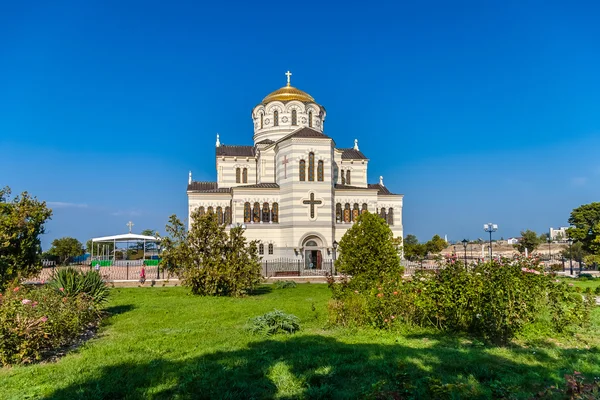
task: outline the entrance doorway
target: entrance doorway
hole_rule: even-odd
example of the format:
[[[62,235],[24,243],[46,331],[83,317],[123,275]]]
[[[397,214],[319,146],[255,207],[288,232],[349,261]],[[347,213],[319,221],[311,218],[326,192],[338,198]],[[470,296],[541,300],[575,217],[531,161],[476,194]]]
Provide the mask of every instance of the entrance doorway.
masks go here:
[[[308,240],[304,246],[304,255],[305,269],[318,269],[318,270],[322,269],[322,253],[316,241],[314,240]]]

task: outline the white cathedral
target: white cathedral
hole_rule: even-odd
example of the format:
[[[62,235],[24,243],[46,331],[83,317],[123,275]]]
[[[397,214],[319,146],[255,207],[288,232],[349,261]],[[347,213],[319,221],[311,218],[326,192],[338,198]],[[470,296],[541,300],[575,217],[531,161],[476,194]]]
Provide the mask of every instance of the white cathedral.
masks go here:
[[[216,142],[216,182],[194,182],[190,171],[187,190],[190,219],[193,211],[199,207],[200,213],[215,212],[219,221],[227,226],[244,225],[246,239],[259,241],[259,252],[264,260],[283,258],[302,260],[306,268],[320,269],[324,260],[330,260],[333,255],[334,242],[338,242],[361,213],[367,211],[379,214],[391,228],[395,237],[403,237],[402,217],[403,195],[393,193],[385,186],[381,176],[378,183],[369,184],[367,178],[368,159],[359,149],[357,139],[352,148],[337,148],[333,139],[324,133],[326,110],[308,94],[290,85],[291,72],[287,71],[287,85],[267,95],[251,112],[254,128],[253,145],[221,145],[218,134]]]

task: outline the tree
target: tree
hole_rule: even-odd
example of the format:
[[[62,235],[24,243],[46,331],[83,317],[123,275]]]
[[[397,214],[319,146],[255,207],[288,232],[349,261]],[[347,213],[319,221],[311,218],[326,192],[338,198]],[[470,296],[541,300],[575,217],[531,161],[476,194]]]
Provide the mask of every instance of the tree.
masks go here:
[[[356,281],[358,286],[381,279],[384,274],[393,274],[401,276],[403,271],[398,254],[393,241],[393,233],[384,220],[376,214],[367,212],[360,215],[356,222],[343,236],[339,244],[340,255],[335,263],[336,270],[352,276],[352,282]]]
[[[583,205],[572,210],[568,223],[573,226],[567,230],[567,235],[575,241],[583,243],[583,250],[592,255],[600,255],[600,202],[594,202],[592,203]]]
[[[57,239],[53,240],[51,250],[50,248],[49,253],[55,255],[59,260],[59,264],[64,265],[73,257],[78,256],[84,253],[83,245],[77,239],[70,237],[64,237]]]
[[[420,244],[416,236],[411,234],[406,236],[404,243],[404,257],[409,260],[413,261],[420,260],[424,258],[427,252],[426,248],[424,244]]]
[[[190,231],[186,233],[184,226],[175,215],[171,216],[166,229],[168,236],[163,239],[164,252],[162,261],[169,270],[175,272],[182,278],[184,285],[189,286],[194,294],[219,296],[242,296],[255,288],[262,281],[260,259],[256,240],[247,244],[242,227],[231,228],[229,234],[225,231],[225,226],[218,223],[216,214],[210,213],[202,216],[197,209],[191,216],[193,221]]]
[[[538,236],[536,232],[529,230],[521,231],[521,238],[518,243],[513,245],[514,248],[521,253],[525,253],[526,248],[530,253],[537,249],[542,242],[541,236]]]
[[[24,278],[37,274],[41,269],[41,244],[39,236],[44,233],[44,224],[52,216],[52,210],[47,207],[45,202],[41,202],[25,192],[10,201],[10,188],[6,187],[0,190],[0,291],[4,289],[8,283],[16,278]]]
[[[418,238],[414,235],[410,234],[408,235],[407,235],[404,241],[405,243],[405,245],[415,245],[419,244]]]
[[[432,239],[425,244],[426,252],[429,253],[434,254],[439,253],[447,247],[448,243],[438,235],[437,234],[432,237]]]

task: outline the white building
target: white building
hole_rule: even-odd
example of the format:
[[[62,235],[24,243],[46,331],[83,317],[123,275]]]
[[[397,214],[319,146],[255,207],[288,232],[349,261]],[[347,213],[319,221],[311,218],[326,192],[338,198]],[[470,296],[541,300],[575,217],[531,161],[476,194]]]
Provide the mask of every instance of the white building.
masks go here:
[[[518,244],[519,242],[519,238],[510,238],[508,239],[507,240],[507,244],[510,245]]]
[[[221,145],[218,134],[216,144],[216,182],[194,182],[190,173],[187,191],[190,216],[194,209],[200,208],[200,212],[216,212],[219,220],[228,226],[239,223],[246,225],[246,239],[260,241],[259,250],[264,259],[291,258],[304,261],[307,268],[319,268],[323,260],[332,259],[332,242],[339,241],[359,215],[366,210],[380,215],[386,220],[396,237],[403,237],[402,217],[403,195],[394,194],[384,185],[383,178],[379,176],[379,182],[371,184],[366,180],[369,160],[359,149],[357,139],[351,148],[338,148],[332,138],[324,133],[326,110],[308,94],[290,85],[290,72],[287,85],[271,93],[255,106],[251,114],[254,127],[253,145]]]
[[[568,237],[567,234],[566,229],[567,231],[568,227],[560,227],[557,229],[550,227],[550,238],[554,241],[558,241],[563,242],[561,241],[566,241]]]

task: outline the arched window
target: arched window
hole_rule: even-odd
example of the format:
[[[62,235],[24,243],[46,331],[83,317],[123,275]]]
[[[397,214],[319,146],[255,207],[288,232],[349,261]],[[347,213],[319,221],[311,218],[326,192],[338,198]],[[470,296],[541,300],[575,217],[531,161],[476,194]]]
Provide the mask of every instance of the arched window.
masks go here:
[[[381,208],[380,210],[380,214],[381,218],[383,218],[385,220],[387,219],[386,210],[385,208]]]
[[[305,181],[306,179],[306,164],[305,160],[300,160],[299,169],[299,180],[301,181]]]
[[[364,214],[368,212],[368,207],[367,203],[363,203],[362,206],[362,208],[361,213]]]
[[[231,208],[232,207],[229,206],[225,207],[225,224],[229,225],[232,223],[231,214]]]
[[[264,116],[261,112],[260,117],[260,128],[263,129],[264,123]]]
[[[347,185],[351,185],[351,172],[352,171],[348,170],[346,172],[346,183]]]
[[[394,219],[393,208],[389,208],[388,210],[387,221],[388,225],[393,226],[394,224]]]
[[[260,255],[264,255],[264,244],[262,243],[260,243],[258,247],[259,253]]]
[[[199,206],[199,213],[201,217],[205,215],[205,209],[202,205],[200,208]]]
[[[243,183],[247,183],[248,181],[248,172],[247,168],[244,168],[243,171],[242,175],[242,179]]]
[[[357,220],[360,212],[359,208],[359,204],[358,203],[354,203],[353,208],[352,216],[352,220],[355,221]]]
[[[241,170],[240,168],[236,168],[236,183],[241,183]]]
[[[214,212],[214,210],[212,206],[209,206],[207,209],[207,214],[213,214]]]
[[[270,215],[269,204],[266,202],[263,203],[262,214],[262,222],[264,223],[268,223],[270,220]]]
[[[315,156],[313,152],[310,152],[309,155],[308,177],[308,181],[314,181],[314,178]]]
[[[254,203],[253,212],[253,222],[255,223],[259,223],[261,219],[260,218],[260,204],[257,202]]]
[[[278,223],[278,203],[276,202],[274,202],[271,211],[271,221],[274,223]]]
[[[344,207],[344,222],[346,223],[350,223],[351,221],[351,213],[350,204],[348,203],[346,203]]]
[[[224,223],[223,215],[223,211],[222,207],[218,206],[216,210],[217,210],[217,215],[219,225]]]
[[[244,207],[244,222],[247,223],[251,222],[251,206],[249,202],[245,202]]]
[[[291,123],[293,126],[297,125],[297,112],[294,108],[294,110],[292,110]]]
[[[312,117],[312,111],[309,111],[308,116],[308,123],[309,125],[307,126],[311,127],[313,126]]]
[[[279,115],[277,110],[275,110],[274,113],[273,118],[274,122],[274,126],[278,126],[279,124]]]
[[[318,161],[317,174],[317,180],[322,182],[323,180],[324,182],[324,162],[321,160]]]
[[[336,206],[336,221],[337,223],[341,223],[342,221],[342,207],[341,203],[337,203]]]
[[[347,184],[346,183],[345,173],[343,169],[341,171],[341,184],[343,185]]]
[[[268,246],[268,253],[269,255],[273,255],[274,251],[274,247],[272,243],[271,242]]]

